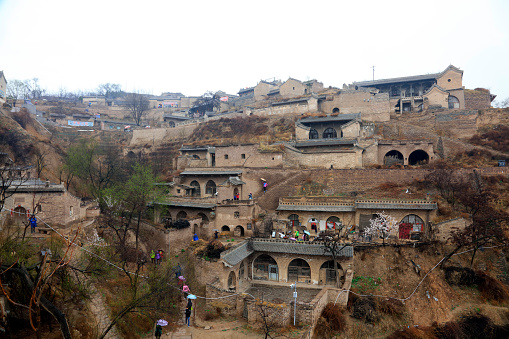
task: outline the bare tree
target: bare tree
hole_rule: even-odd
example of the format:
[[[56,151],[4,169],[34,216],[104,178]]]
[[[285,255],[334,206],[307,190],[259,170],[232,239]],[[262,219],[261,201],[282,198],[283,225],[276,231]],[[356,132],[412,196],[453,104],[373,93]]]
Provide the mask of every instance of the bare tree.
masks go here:
[[[334,270],[336,278],[336,287],[340,287],[340,278],[338,273],[338,269],[339,265],[338,262],[338,258],[342,256],[341,253],[344,248],[348,246],[348,244],[341,242],[340,239],[339,234],[335,234],[331,236],[323,236],[323,249],[326,254],[330,254],[333,258],[334,266]]]
[[[261,324],[265,339],[272,338],[284,337],[284,335],[280,334],[280,328],[282,328],[287,319],[283,316],[281,311],[283,306],[281,305],[270,303],[263,300],[264,299],[255,299],[255,308]]]
[[[125,105],[126,109],[130,112],[130,114],[137,125],[139,126],[142,118],[149,109],[149,101],[144,95],[137,93],[129,93],[125,98]]]
[[[29,166],[15,166],[14,162],[7,157],[5,153],[0,153],[0,161],[2,161],[0,164],[0,211],[2,211],[5,203],[5,200],[15,194],[17,190],[22,184],[28,180],[29,176],[29,171],[28,173]]]
[[[38,179],[39,177],[40,179],[42,171],[48,166],[46,159],[47,154],[48,156],[48,152],[45,150],[41,150],[35,147],[34,152],[34,159],[37,175]]]

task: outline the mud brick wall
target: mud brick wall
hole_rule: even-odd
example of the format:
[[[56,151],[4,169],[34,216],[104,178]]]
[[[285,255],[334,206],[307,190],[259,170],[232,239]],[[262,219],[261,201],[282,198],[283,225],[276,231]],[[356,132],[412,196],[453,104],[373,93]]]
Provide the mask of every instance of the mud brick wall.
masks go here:
[[[206,284],[206,298],[222,298],[220,299],[206,299],[206,305],[211,312],[216,312],[216,308],[221,307],[222,313],[234,316],[239,316],[239,312],[241,312],[243,308],[240,306],[243,306],[242,298],[238,295],[233,295],[237,292],[221,289],[211,284]]]
[[[486,89],[479,88],[474,90],[464,90],[465,104],[465,109],[487,109],[491,107],[490,91]]]

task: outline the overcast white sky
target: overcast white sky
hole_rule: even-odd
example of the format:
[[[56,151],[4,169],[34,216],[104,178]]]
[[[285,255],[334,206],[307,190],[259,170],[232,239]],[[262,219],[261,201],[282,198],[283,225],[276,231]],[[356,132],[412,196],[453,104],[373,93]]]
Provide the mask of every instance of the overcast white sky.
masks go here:
[[[330,86],[372,79],[372,64],[377,79],[440,72],[451,63],[465,71],[463,81],[466,88],[486,87],[500,99],[509,97],[509,40],[509,1],[505,0],[351,1],[288,1],[284,0],[232,1],[165,1],[95,0],[84,1],[62,0],[0,0],[0,70],[4,70],[7,80],[38,78],[43,87],[52,92],[62,87],[70,90],[92,90],[102,83],[120,83],[124,90],[134,90],[157,94],[166,91],[181,92],[186,95],[200,95],[209,90],[222,90],[235,95],[240,88],[254,86],[261,79],[276,78],[284,81],[289,77],[305,80],[314,78]]]

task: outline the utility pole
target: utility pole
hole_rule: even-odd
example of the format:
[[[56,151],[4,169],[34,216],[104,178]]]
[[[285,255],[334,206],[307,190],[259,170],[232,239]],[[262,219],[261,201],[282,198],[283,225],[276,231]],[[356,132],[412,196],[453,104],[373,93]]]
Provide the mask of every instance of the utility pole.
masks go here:
[[[375,67],[374,64],[371,68],[373,69],[373,80],[374,82],[374,77]]]

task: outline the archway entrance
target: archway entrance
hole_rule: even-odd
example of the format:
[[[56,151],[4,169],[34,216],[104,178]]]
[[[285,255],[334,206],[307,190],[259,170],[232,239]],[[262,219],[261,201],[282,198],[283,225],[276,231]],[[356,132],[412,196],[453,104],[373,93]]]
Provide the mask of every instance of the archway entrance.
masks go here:
[[[338,274],[340,277],[340,284],[343,277],[343,271],[340,264],[338,263],[337,262],[336,269],[334,269],[334,260],[330,260],[325,262],[321,265],[319,274],[320,284],[333,285],[337,284],[336,283],[336,278]]]
[[[19,207],[14,208],[14,212],[13,216],[16,221],[24,221],[27,217],[27,213],[25,208],[21,206],[17,206]]]
[[[420,165],[427,164],[429,161],[429,156],[425,151],[421,150],[416,150],[409,155],[409,165]]]
[[[236,290],[236,277],[234,272],[232,270],[229,274],[228,279],[228,289],[231,290]]]
[[[222,232],[230,232],[230,227],[226,225],[223,225],[221,229]]]
[[[253,264],[253,280],[266,280],[277,281],[279,280],[278,273],[278,267],[277,263],[271,256],[266,254],[262,254],[256,258]]]
[[[241,225],[237,225],[239,226],[236,226],[234,232],[234,236],[241,237],[245,236],[244,235],[244,229]]]
[[[178,212],[178,213],[176,217],[176,220],[182,220],[187,218],[187,213],[185,211],[182,211]]]
[[[192,186],[191,195],[191,196],[196,197],[201,197],[200,184],[195,180],[190,183],[190,186]]]
[[[388,152],[387,152],[384,157],[384,165],[389,166],[391,166],[397,164],[404,165],[404,159],[403,155],[399,151],[393,150]]]
[[[300,259],[295,259],[291,261],[288,267],[288,281],[291,282],[295,281],[299,282],[310,283],[311,281],[311,276],[310,267],[308,263],[304,260],[299,258]]]

